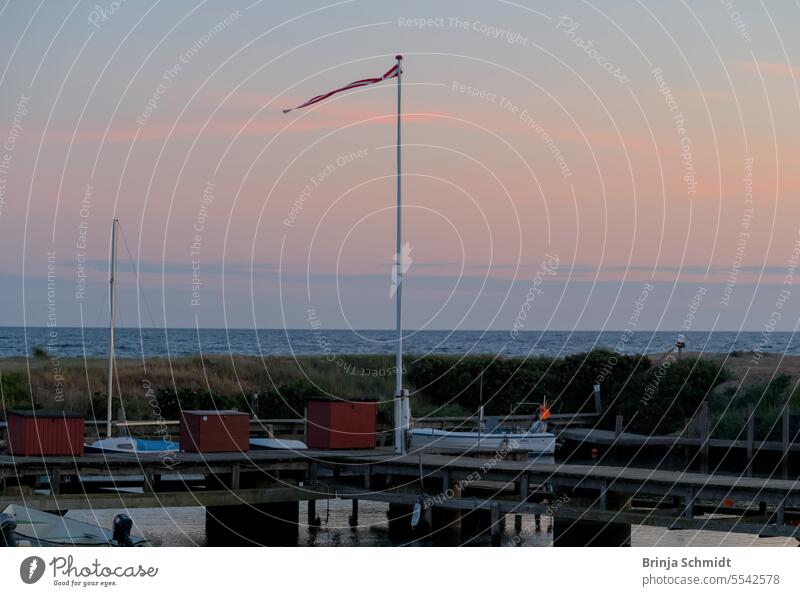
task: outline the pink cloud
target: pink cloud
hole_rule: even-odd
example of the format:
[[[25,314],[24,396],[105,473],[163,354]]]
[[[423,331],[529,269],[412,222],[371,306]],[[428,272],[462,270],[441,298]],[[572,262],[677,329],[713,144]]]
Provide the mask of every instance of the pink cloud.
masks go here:
[[[762,73],[786,77],[800,77],[800,69],[783,63],[760,61],[744,61],[736,64],[738,70],[746,72],[756,72],[761,71]]]
[[[110,128],[104,140],[109,143],[130,142],[135,138],[138,130],[138,141],[162,140],[168,137],[179,138],[192,138],[203,132],[203,137],[231,138],[237,135],[252,136],[279,132],[291,122],[290,116],[268,114],[249,123],[245,118],[215,119],[208,123],[203,120],[184,120],[173,128],[173,123],[169,121],[151,121],[141,127],[128,125],[115,125]],[[301,132],[317,130],[330,130],[372,117],[376,119],[363,123],[369,125],[382,124],[385,119],[394,118],[394,114],[378,114],[370,115],[362,112],[317,115],[317,114],[293,122],[288,132]],[[103,140],[104,128],[86,127],[78,131],[75,137],[76,143],[98,143]],[[52,145],[67,144],[72,140],[72,130],[56,130],[47,134],[45,142]],[[406,122],[441,121],[435,114],[407,114],[403,116]]]

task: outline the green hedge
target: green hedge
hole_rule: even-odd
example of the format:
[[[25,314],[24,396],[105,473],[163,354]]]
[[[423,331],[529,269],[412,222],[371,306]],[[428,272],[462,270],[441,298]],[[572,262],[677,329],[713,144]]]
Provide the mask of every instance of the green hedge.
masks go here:
[[[458,404],[470,412],[476,412],[480,403],[480,380],[483,375],[483,402],[488,415],[504,415],[513,412],[524,414],[532,413],[536,407],[529,402],[541,402],[546,395],[555,413],[594,412],[593,385],[600,382],[604,409],[601,427],[612,428],[617,414],[623,415],[628,431],[646,433],[671,433],[680,431],[702,401],[709,398],[714,387],[729,379],[729,373],[716,361],[699,358],[676,359],[672,357],[656,362],[647,357],[623,355],[607,350],[595,350],[591,352],[561,358],[497,359],[478,357],[465,358],[432,356],[424,358],[410,367],[408,379],[426,401],[441,405]]]

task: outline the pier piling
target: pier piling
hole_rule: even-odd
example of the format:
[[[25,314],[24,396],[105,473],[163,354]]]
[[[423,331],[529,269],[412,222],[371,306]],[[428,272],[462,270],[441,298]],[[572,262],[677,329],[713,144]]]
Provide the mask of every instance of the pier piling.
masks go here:
[[[560,547],[593,546],[598,547],[631,547],[631,523],[610,522],[568,518],[559,516],[556,511],[553,521],[553,546]],[[612,515],[616,511],[626,510],[629,506],[629,500],[622,496],[607,492],[606,502]],[[570,494],[569,503],[571,507],[584,507],[589,508],[596,507],[596,497],[589,495],[574,496]]]
[[[307,523],[310,528],[315,528],[320,526],[320,520],[316,513],[316,500],[309,500],[307,503],[308,508],[307,515]]]
[[[299,501],[292,502],[251,505],[238,505],[206,508],[206,535],[209,546],[292,546],[297,544],[299,525]]]
[[[390,535],[402,538],[410,537],[412,533],[411,524],[411,518],[413,511],[413,506],[397,503],[389,503],[387,514]]]
[[[499,505],[493,504],[491,508],[491,542],[492,546],[500,546],[502,529],[501,522],[501,515]]]
[[[352,499],[352,511],[349,517],[349,523],[352,528],[358,526],[359,504],[358,499]]]

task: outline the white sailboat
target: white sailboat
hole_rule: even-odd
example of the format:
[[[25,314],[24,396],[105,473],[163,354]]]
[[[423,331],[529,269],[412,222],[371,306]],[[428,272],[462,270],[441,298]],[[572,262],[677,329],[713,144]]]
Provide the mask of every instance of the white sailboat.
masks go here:
[[[106,438],[100,439],[90,444],[85,444],[84,448],[87,453],[163,453],[177,452],[180,445],[176,442],[164,440],[151,440],[122,436],[116,437],[112,436],[113,398],[115,346],[116,285],[117,245],[117,228],[120,222],[115,218],[112,222],[110,269],[110,314],[109,337],[108,388],[106,419]]]

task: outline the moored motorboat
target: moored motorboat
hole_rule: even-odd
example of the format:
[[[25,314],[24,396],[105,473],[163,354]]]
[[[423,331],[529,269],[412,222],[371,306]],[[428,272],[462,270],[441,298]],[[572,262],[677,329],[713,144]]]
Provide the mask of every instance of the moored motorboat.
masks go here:
[[[529,456],[552,455],[555,450],[555,435],[547,430],[547,420],[551,415],[546,403],[540,406],[538,414],[530,428],[514,428],[501,426],[494,418],[491,423],[485,424],[481,408],[478,429],[469,431],[452,431],[430,428],[413,428],[410,433],[410,446],[412,450],[467,453],[503,452],[518,451],[527,452]]]
[[[28,545],[38,547],[92,546],[148,546],[148,541],[142,537],[129,535],[133,523],[127,515],[119,514],[114,518],[114,530],[109,530],[92,524],[19,505],[11,504],[3,510],[8,527],[6,545],[13,546]]]
[[[420,428],[411,430],[411,446],[412,450],[422,449],[427,451],[458,452],[462,453],[471,451],[476,452],[524,451],[530,454],[553,454],[555,449],[555,435],[548,432],[518,432],[498,430],[485,433],[480,433],[476,431],[448,431],[430,428]]]

